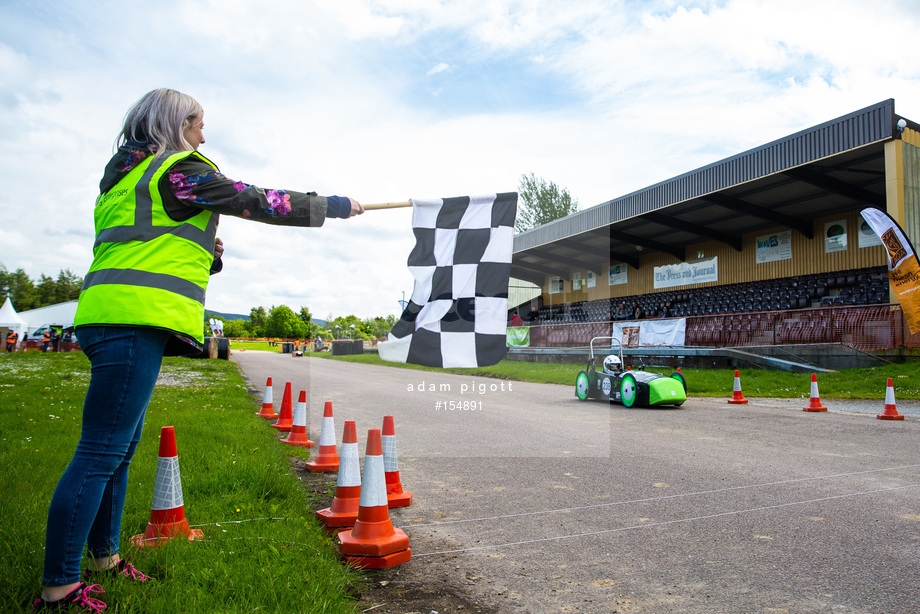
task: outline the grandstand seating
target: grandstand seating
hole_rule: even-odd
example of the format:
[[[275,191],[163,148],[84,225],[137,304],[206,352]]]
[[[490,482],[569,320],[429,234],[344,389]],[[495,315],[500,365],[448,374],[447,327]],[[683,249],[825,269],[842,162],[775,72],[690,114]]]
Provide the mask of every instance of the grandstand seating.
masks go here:
[[[645,314],[644,318],[657,317],[666,306],[670,317],[681,317],[754,312],[789,311],[811,307],[885,304],[889,302],[887,268],[882,266],[830,273],[823,273],[736,284],[670,291],[578,302],[566,305],[548,305],[539,309],[537,322],[554,324],[600,322],[613,320],[620,302],[630,307],[634,301]],[[819,331],[814,323],[804,317],[797,325],[788,327],[776,335],[790,337],[827,337],[827,331]],[[733,332],[720,330],[704,333],[708,338],[714,334],[731,336]]]

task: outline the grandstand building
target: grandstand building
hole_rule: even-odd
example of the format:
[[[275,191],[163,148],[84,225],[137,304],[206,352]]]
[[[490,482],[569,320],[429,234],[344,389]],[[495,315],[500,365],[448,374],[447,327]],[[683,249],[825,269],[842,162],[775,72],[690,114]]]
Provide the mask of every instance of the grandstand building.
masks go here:
[[[870,353],[902,356],[920,347],[920,334],[911,335],[888,284],[886,251],[858,212],[867,206],[882,209],[899,222],[915,246],[920,238],[920,125],[896,115],[894,99],[890,99],[516,235],[513,249],[512,278],[534,284],[536,297],[527,302],[509,301],[525,316],[535,309],[530,334],[531,354],[542,348],[585,348],[593,336],[624,334],[635,350],[668,347],[699,348],[735,348],[811,346],[812,353],[801,361],[815,363],[815,347],[824,346],[817,354],[844,355]]]

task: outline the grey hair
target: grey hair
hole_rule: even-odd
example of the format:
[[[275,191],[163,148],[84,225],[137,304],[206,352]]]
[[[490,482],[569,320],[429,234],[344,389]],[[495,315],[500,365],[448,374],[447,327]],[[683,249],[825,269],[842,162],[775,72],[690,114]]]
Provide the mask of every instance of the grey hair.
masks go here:
[[[150,143],[150,148],[154,154],[159,155],[167,151],[190,151],[194,149],[184,137],[184,132],[194,119],[203,116],[203,109],[199,103],[190,96],[168,88],[162,88],[150,91],[136,102],[126,113],[123,128],[116,141],[116,148],[130,140]]]

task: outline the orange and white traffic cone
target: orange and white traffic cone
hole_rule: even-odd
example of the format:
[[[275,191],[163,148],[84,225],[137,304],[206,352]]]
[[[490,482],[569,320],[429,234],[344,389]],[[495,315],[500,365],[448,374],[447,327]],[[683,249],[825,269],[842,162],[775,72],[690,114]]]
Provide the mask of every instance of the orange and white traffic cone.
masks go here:
[[[382,435],[382,442],[386,489],[389,508],[410,506],[413,493],[404,491],[400,480],[396,444],[394,420],[393,415],[384,416]]]
[[[340,450],[340,467],[338,471],[336,493],[330,507],[316,511],[316,517],[330,529],[353,527],[357,519],[360,504],[361,486],[361,478],[358,446],[356,434],[356,424],[354,420],[346,420],[344,424],[343,439]]]
[[[888,378],[884,410],[882,414],[877,414],[877,419],[890,420],[904,420],[904,416],[898,413],[896,406],[894,393],[893,382],[893,378]]]
[[[278,414],[275,413],[273,406],[272,377],[268,377],[265,389],[263,395],[263,401],[261,410],[255,414],[267,419],[274,419],[278,418]]]
[[[827,411],[826,407],[822,405],[819,396],[817,380],[816,374],[814,372],[812,376],[810,396],[810,400],[809,405],[803,408],[803,411],[812,412],[820,412]]]
[[[377,569],[389,568],[410,560],[411,556],[408,536],[400,529],[394,528],[389,517],[385,480],[380,429],[369,429],[358,515],[353,529],[340,532],[337,537],[340,551],[348,563],[358,568]]]
[[[199,529],[191,529],[185,517],[184,506],[174,426],[163,426],[161,431],[152,505],[150,519],[144,533],[133,537],[130,542],[137,547],[156,546],[174,537],[186,537],[189,541],[203,538],[203,531]]]
[[[292,413],[292,395],[291,382],[286,382],[279,418],[272,426],[282,432],[286,432],[290,431],[293,424]]]
[[[747,399],[743,397],[741,386],[739,370],[735,370],[734,376],[733,393],[732,398],[726,401],[731,404],[744,404],[749,403]]]
[[[306,430],[306,418],[307,414],[306,401],[306,394],[305,390],[301,390],[299,394],[299,399],[293,415],[292,424],[287,438],[280,440],[284,443],[291,445],[310,448],[314,447],[315,443],[308,438]]]
[[[338,471],[340,460],[336,451],[335,430],[332,406],[330,401],[325,402],[318,452],[316,459],[305,464],[306,468],[311,472],[333,472]]]

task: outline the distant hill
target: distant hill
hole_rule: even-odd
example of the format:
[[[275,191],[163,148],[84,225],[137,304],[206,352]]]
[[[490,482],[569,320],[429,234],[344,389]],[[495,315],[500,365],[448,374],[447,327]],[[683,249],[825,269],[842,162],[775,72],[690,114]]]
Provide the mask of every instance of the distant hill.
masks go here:
[[[248,315],[219,312],[207,310],[205,312],[207,318],[214,317],[220,317],[227,321],[237,320],[250,321],[250,316]],[[326,323],[325,320],[313,318],[311,322],[317,325],[321,328],[325,328]]]
[[[222,318],[227,321],[238,320],[243,320],[248,322],[250,319],[250,315],[237,314],[218,312],[210,310],[206,310],[205,313],[206,317],[218,317]]]

